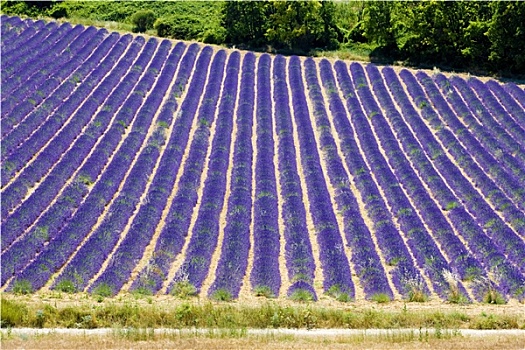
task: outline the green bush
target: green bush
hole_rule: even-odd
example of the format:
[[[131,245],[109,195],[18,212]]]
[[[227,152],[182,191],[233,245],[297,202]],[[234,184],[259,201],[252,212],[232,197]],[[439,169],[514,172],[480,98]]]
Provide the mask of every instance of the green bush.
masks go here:
[[[390,297],[387,295],[383,293],[377,293],[372,296],[371,299],[372,300],[378,303],[386,303],[391,301]]]
[[[224,28],[220,27],[218,28],[211,28],[206,30],[203,34],[202,41],[207,44],[221,44],[225,42],[226,34],[226,32]]]
[[[156,20],[154,24],[154,28],[157,32],[157,35],[163,37],[168,37],[183,40],[197,40],[202,33],[203,24],[199,18],[192,16],[179,16],[173,17],[162,17]]]
[[[275,298],[275,296],[270,287],[266,286],[258,286],[253,289],[255,296],[260,296],[268,298]]]
[[[23,279],[24,280],[16,280],[14,283],[13,288],[13,292],[16,294],[29,294],[33,293],[33,290],[31,282],[27,280]]]
[[[2,328],[19,326],[22,322],[24,318],[27,318],[27,306],[2,298],[1,303],[0,311],[1,309],[0,326]]]
[[[97,296],[104,297],[109,297],[113,295],[113,288],[107,284],[105,283],[101,283],[101,284],[94,288],[92,294]]]
[[[218,301],[224,301],[228,302],[232,300],[232,296],[230,292],[224,289],[217,289],[211,296],[211,298]]]
[[[132,31],[141,33],[145,32],[150,29],[153,29],[154,24],[156,20],[156,17],[154,12],[150,10],[142,10],[137,12],[131,17],[131,21],[133,25]]]
[[[290,296],[289,298],[294,301],[303,302],[310,302],[315,300],[314,295],[309,291],[305,289],[296,289]]]
[[[48,11],[49,16],[56,19],[63,18],[67,18],[68,16],[68,12],[66,7],[61,4],[57,4],[59,5],[56,5],[50,9]]]
[[[174,285],[172,290],[170,294],[179,298],[184,299],[197,295],[197,290],[193,284],[186,280],[181,280],[183,281],[176,282]]]
[[[55,287],[55,290],[61,291],[67,293],[75,293],[76,291],[76,287],[74,283],[70,280],[66,279],[65,280],[61,280]]]

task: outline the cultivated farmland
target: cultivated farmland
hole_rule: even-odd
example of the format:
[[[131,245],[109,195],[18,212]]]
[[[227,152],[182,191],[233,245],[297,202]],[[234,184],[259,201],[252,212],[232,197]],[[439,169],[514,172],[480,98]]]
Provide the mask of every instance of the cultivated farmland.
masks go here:
[[[1,291],[19,288],[96,292],[110,294],[135,291],[156,294],[176,293],[181,287],[209,297],[252,295],[316,299],[326,294],[340,300],[429,298],[456,301],[525,300],[525,89],[517,84],[348,62],[252,53],[181,42],[112,33],[102,29],[2,16],[1,109]]]

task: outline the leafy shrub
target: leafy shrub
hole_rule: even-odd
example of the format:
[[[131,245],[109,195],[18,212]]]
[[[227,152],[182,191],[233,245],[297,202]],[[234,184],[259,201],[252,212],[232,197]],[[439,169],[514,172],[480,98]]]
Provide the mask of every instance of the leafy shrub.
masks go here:
[[[11,327],[15,327],[20,325],[25,317],[27,317],[27,310],[26,306],[3,298],[1,300],[1,305],[0,309],[1,313],[0,322],[0,328]]]
[[[314,301],[315,299],[313,294],[309,291],[305,289],[295,289],[297,290],[293,291],[289,297],[292,300],[302,302],[307,302]]]
[[[371,300],[376,302],[379,303],[386,303],[391,301],[390,297],[387,295],[383,293],[376,293],[378,294],[374,294],[371,298]]]
[[[221,289],[216,290],[211,296],[212,299],[219,301],[227,301],[227,302],[232,300],[232,296],[230,292],[226,290],[221,288]]]
[[[333,297],[338,301],[343,302],[347,302],[351,301],[351,298],[349,294],[342,291],[339,285],[334,285],[328,289],[328,295],[332,296]]]
[[[190,282],[186,280],[181,280],[183,281],[176,282],[171,292],[171,295],[175,296],[182,299],[186,299],[190,297],[195,296],[197,293],[195,286],[190,283]]]
[[[75,293],[76,291],[76,287],[74,283],[71,280],[65,279],[63,280],[62,280],[55,286],[55,290],[56,290],[67,293]]]
[[[266,286],[258,286],[254,288],[254,292],[255,296],[260,296],[268,298],[274,298],[275,296],[270,287]]]
[[[24,280],[16,280],[14,283],[13,288],[13,292],[16,294],[29,294],[33,293],[33,290],[31,282],[27,280],[23,279]]]
[[[113,288],[107,284],[105,283],[101,283],[101,284],[94,288],[92,294],[97,296],[104,297],[109,297],[113,295]]]
[[[225,42],[226,34],[226,30],[222,27],[218,27],[220,28],[210,28],[206,30],[203,34],[202,39],[203,42],[207,44],[221,44]]]
[[[68,12],[66,7],[61,4],[57,4],[59,5],[56,5],[50,9],[48,11],[49,16],[56,19],[63,18],[67,18],[68,16]]]
[[[158,36],[165,37],[169,37],[184,40],[194,40],[198,38],[201,31],[201,23],[199,19],[191,16],[186,16],[182,17],[162,17],[156,20],[154,24],[154,28],[157,32]]]
[[[131,17],[131,21],[133,25],[132,31],[141,33],[145,32],[150,29],[153,29],[154,24],[156,20],[156,17],[154,12],[150,10],[142,10],[137,12]]]

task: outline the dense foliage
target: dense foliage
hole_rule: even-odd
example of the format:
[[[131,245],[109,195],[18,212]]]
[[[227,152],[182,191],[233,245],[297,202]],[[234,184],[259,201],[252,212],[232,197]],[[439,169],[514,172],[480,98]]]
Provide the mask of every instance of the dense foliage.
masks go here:
[[[131,19],[134,25],[133,30],[135,32],[145,32],[149,29],[152,29],[154,23],[156,19],[155,13],[150,10],[140,10],[133,15]]]
[[[133,31],[151,30],[151,25],[137,27],[137,13],[142,13],[141,19],[145,21],[143,10],[151,11],[150,18],[156,18],[154,29],[159,36],[218,44],[227,44],[250,49],[275,50],[296,53],[310,53],[316,49],[358,49],[365,44],[372,60],[379,59],[388,61],[401,60],[411,64],[467,69],[478,72],[488,72],[504,74],[523,74],[525,70],[525,2],[517,1],[476,2],[466,1],[361,1],[343,2],[321,1],[180,1],[173,2],[159,1],[8,1],[2,2],[2,11],[8,14],[78,18],[134,24]]]
[[[505,2],[431,1],[403,2],[405,1],[377,2],[365,3],[362,26],[365,37],[382,47],[387,48],[398,58],[414,63],[466,68],[496,72],[511,73],[525,73],[525,20],[525,2]]]
[[[314,47],[333,48],[337,47],[337,28],[333,17],[335,8],[334,2],[314,1],[262,1],[252,2],[232,1],[226,3],[223,10],[223,25],[226,31],[226,42],[237,45],[241,44],[253,47],[259,47],[265,45],[271,45],[275,47],[296,50],[301,50],[307,52]]]

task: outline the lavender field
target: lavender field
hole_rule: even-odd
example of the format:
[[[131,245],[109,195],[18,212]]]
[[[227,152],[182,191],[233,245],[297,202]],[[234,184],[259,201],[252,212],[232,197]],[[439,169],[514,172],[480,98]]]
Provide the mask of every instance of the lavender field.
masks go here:
[[[468,301],[484,301],[489,293],[498,293],[506,300],[525,300],[525,87],[491,80],[349,62],[243,52],[202,45],[114,33],[102,29],[1,16],[1,291],[10,291],[24,283],[34,291],[53,289],[93,292],[103,287],[113,294],[138,291],[160,295],[173,292],[181,283],[191,284],[202,298],[222,292],[237,298],[258,294],[287,298],[298,291],[309,292],[312,297],[363,300],[382,294],[391,299],[409,299],[416,291],[441,301],[459,293]]]

